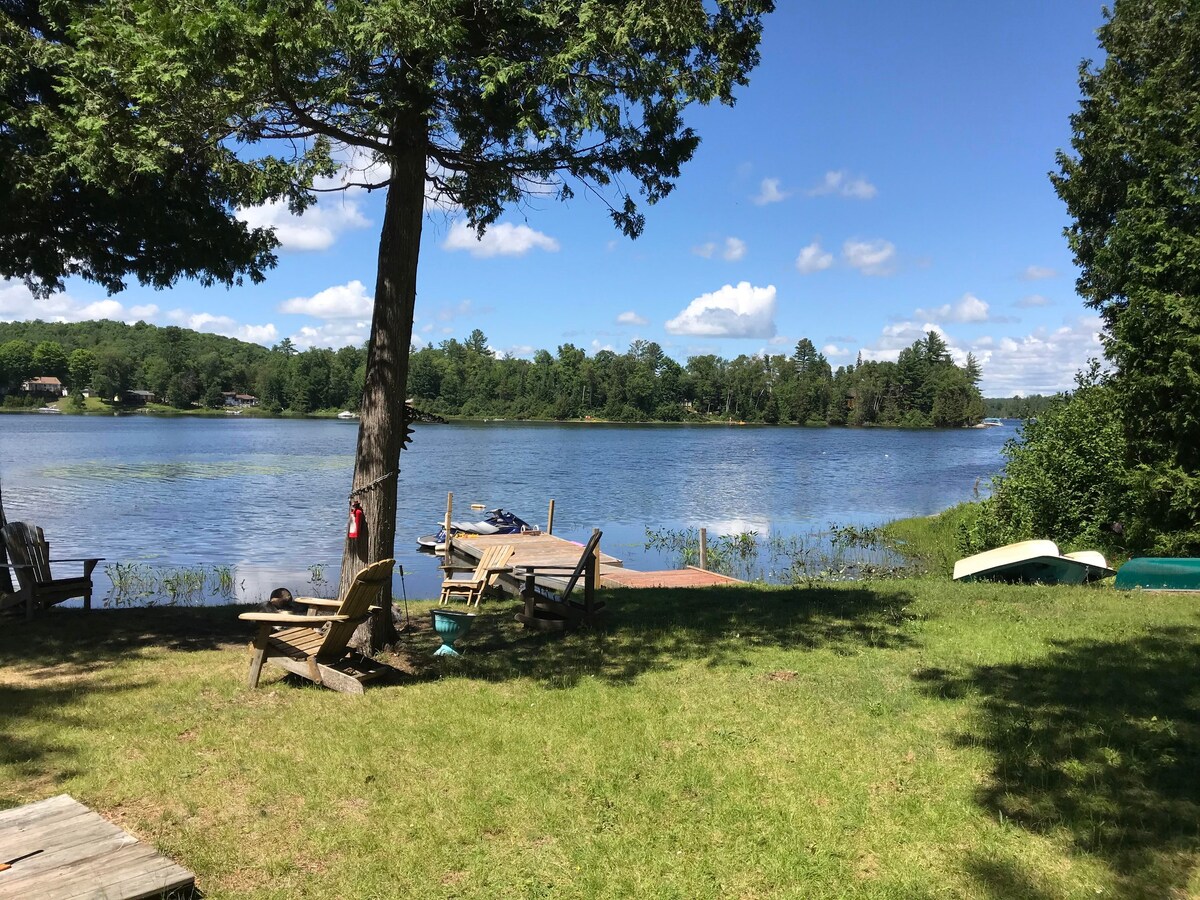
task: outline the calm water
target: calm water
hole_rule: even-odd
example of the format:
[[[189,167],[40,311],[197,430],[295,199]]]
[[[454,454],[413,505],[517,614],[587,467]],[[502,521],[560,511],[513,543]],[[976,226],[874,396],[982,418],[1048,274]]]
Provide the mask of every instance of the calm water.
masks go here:
[[[422,425],[401,463],[397,556],[406,573],[395,589],[413,598],[435,595],[440,578],[435,559],[415,551],[416,535],[431,532],[444,513],[447,490],[455,492],[455,519],[477,519],[469,503],[506,507],[533,524],[545,525],[549,499],[556,499],[555,533],[578,541],[600,526],[605,550],[637,570],[670,567],[676,562],[644,550],[645,528],[707,527],[711,533],[797,534],[834,523],[868,525],[906,516],[932,514],[967,498],[1001,467],[1000,447],[1016,428],[929,430],[563,425],[507,423]],[[305,592],[312,563],[329,565],[326,576],[336,584],[357,426],[339,421],[4,415],[0,417],[0,481],[7,517],[43,525],[56,556],[103,555],[107,563],[142,563],[152,566],[231,566],[242,599],[260,599],[279,583]],[[110,586],[97,568],[99,590]]]

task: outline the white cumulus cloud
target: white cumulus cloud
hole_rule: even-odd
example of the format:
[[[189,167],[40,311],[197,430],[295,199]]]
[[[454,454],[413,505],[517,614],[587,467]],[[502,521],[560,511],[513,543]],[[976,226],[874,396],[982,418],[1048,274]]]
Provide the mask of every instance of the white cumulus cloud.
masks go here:
[[[284,202],[273,201],[261,206],[239,209],[237,216],[253,228],[260,227],[273,228],[284,250],[307,251],[323,250],[332,246],[343,231],[370,226],[370,222],[362,213],[356,200],[343,195],[332,195],[323,199],[299,216],[292,214]]]
[[[820,184],[808,191],[809,196],[837,195],[853,199],[871,199],[877,195],[877,188],[863,177],[852,177],[844,170],[827,172]]]
[[[369,336],[370,320],[335,319],[316,326],[306,326],[289,336],[295,346],[301,350],[317,347],[336,349],[346,346],[361,346]]]
[[[463,219],[454,224],[442,245],[447,251],[466,250],[473,256],[480,258],[500,256],[523,256],[534,248],[556,253],[560,247],[558,241],[523,224],[501,223],[490,226],[481,237]]]
[[[919,309],[914,312],[917,317],[928,319],[938,322],[955,322],[959,323],[986,322],[989,318],[989,304],[968,292],[956,304],[946,304],[933,309]]]
[[[352,280],[346,284],[329,287],[310,297],[299,297],[286,300],[279,305],[279,311],[285,313],[307,315],[323,319],[353,319],[370,318],[373,310],[373,298],[368,295],[362,282],[358,280]]]
[[[726,285],[714,292],[705,294],[695,299],[678,315],[664,324],[668,333],[682,335],[769,338],[775,335],[776,288],[772,285],[758,288],[744,281],[735,286]]]
[[[759,193],[752,198],[753,204],[761,206],[780,202],[791,195],[781,189],[781,180],[777,178],[766,178],[761,181]]]
[[[843,257],[848,265],[859,270],[863,275],[876,276],[890,275],[894,270],[896,249],[892,243],[886,240],[879,239],[871,241],[847,240],[843,245]]]
[[[648,320],[637,313],[633,311],[627,311],[622,313],[617,316],[617,323],[624,325],[643,326],[648,324]]]
[[[726,261],[738,261],[745,257],[747,249],[746,242],[736,237],[731,236],[724,239],[722,244],[710,241],[692,248],[692,253],[706,259],[711,258],[718,254]]]
[[[810,274],[830,268],[834,262],[834,256],[822,248],[819,242],[814,242],[802,248],[795,262],[796,267],[802,274]]]

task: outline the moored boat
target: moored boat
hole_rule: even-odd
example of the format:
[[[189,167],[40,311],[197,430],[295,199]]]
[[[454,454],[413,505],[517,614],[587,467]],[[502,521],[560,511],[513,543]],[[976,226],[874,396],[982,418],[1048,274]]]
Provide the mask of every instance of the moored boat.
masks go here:
[[[1131,590],[1200,591],[1200,559],[1192,558],[1160,558],[1140,557],[1129,560],[1118,571],[1114,586],[1121,590]]]
[[[484,519],[476,522],[454,521],[450,523],[452,531],[455,535],[510,534],[537,530],[515,515],[501,508],[497,508],[489,512]],[[439,552],[445,549],[446,535],[444,525],[435,533],[421,536],[417,539],[418,549]]]
[[[1116,574],[1108,566],[1103,556],[1098,551],[1077,551],[1063,556],[1052,540],[1030,540],[997,548],[959,560],[954,567],[953,580],[966,582],[984,580],[1017,583],[1081,584]]]

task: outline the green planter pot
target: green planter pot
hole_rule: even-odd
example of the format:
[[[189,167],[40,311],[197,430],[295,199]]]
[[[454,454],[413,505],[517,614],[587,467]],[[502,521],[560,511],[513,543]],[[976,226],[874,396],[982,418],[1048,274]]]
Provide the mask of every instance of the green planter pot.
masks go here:
[[[441,639],[442,644],[435,652],[434,656],[461,656],[459,652],[454,649],[454,643],[469,632],[476,614],[443,609],[433,609],[431,613],[432,624],[435,631]]]

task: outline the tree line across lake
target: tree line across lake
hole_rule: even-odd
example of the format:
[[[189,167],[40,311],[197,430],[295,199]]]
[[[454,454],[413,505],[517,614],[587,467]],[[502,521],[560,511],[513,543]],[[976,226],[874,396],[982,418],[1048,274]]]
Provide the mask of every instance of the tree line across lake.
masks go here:
[[[954,363],[942,336],[932,331],[891,361],[862,361],[834,369],[808,338],[799,340],[791,355],[741,356],[729,361],[715,355],[693,356],[682,366],[652,342],[636,340],[624,354],[603,350],[591,356],[571,344],[536,352],[532,359],[496,357],[478,328],[463,341],[452,339],[413,352],[407,391],[424,410],[449,416],[675,422],[726,419],[758,423],[947,426],[974,424],[984,416],[984,402],[977,387],[980,371],[972,356],[962,368]],[[56,376],[77,396],[83,389],[108,400],[134,390],[152,391],[158,401],[180,409],[222,406],[225,392],[253,394],[264,411],[306,413],[324,409],[356,409],[363,387],[366,351],[360,347],[296,349],[287,338],[272,348],[174,326],[132,325],[105,320],[79,323],[0,322],[0,387],[9,406],[20,404],[20,383],[34,376]]]

